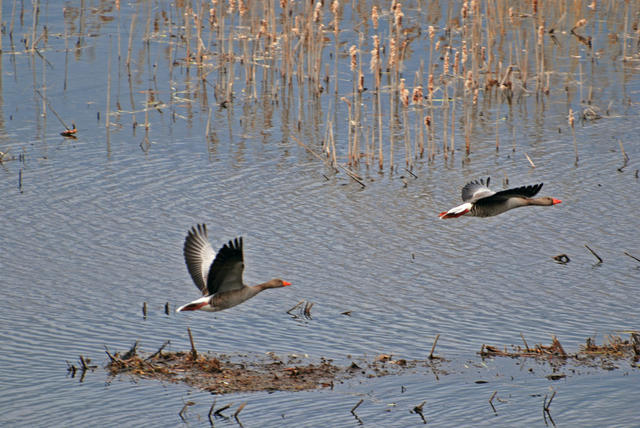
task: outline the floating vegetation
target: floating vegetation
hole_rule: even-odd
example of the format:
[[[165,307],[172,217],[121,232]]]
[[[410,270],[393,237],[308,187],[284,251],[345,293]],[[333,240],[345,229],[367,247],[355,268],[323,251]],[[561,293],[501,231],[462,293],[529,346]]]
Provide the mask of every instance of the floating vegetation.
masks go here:
[[[348,379],[359,378],[365,379],[400,374],[422,368],[429,369],[437,379],[452,372],[442,366],[452,361],[433,354],[439,335],[435,339],[429,356],[425,360],[397,358],[390,354],[380,354],[370,359],[364,358],[353,360],[346,366],[336,365],[332,359],[320,358],[319,362],[311,362],[307,356],[291,355],[282,358],[273,353],[259,356],[215,354],[197,352],[190,334],[191,351],[168,352],[164,350],[170,341],[165,342],[155,353],[146,355],[138,353],[138,341],[126,352],[113,354],[106,348],[109,359],[106,368],[112,376],[123,375],[174,382],[182,382],[197,388],[219,394],[256,391],[297,391],[321,388],[333,388],[336,383],[341,383]],[[640,368],[637,363],[640,359],[640,332],[630,331],[630,338],[626,340],[616,335],[608,336],[606,344],[598,345],[590,337],[577,353],[567,353],[555,335],[548,346],[537,344],[530,348],[522,335],[524,346],[514,346],[509,350],[483,344],[479,353],[481,357],[535,358],[552,364],[554,372],[544,377],[550,380],[565,378],[566,374],[556,372],[557,365],[571,362],[576,366],[596,366],[609,370],[615,369],[614,360],[631,359],[633,367]],[[82,372],[95,367],[83,362]],[[353,406],[352,413],[357,417],[354,412],[361,402]],[[493,405],[494,393],[489,402]],[[420,411],[423,406],[416,406]],[[486,383],[481,380],[475,383]]]
[[[197,388],[219,394],[254,391],[296,391],[320,388],[333,388],[335,382],[339,382],[356,377],[370,378],[397,374],[408,368],[425,365],[425,361],[397,359],[385,354],[376,358],[372,361],[354,361],[349,366],[343,367],[334,364],[332,360],[322,358],[316,363],[305,361],[301,356],[293,355],[283,358],[270,353],[265,357],[257,357],[249,359],[220,354],[215,355],[198,353],[195,358],[192,351],[167,352],[162,349],[150,355],[140,355],[135,347],[123,354],[106,351],[109,357],[109,361],[106,367],[111,376],[123,375],[174,382],[182,382]],[[447,373],[434,366],[440,375]]]
[[[571,361],[579,364],[592,362],[598,359],[606,360],[629,359],[636,363],[640,360],[640,332],[629,331],[630,337],[626,340],[617,335],[608,336],[605,343],[598,346],[592,338],[587,338],[585,343],[577,353],[567,353],[556,336],[552,336],[552,343],[548,346],[537,344],[530,348],[523,336],[524,347],[520,346],[512,346],[511,350],[501,349],[495,346],[483,344],[479,355],[485,357],[534,358],[557,361]]]
[[[440,365],[445,359],[433,356],[433,346],[428,360],[409,360],[398,358],[394,359],[391,354],[381,354],[370,361],[364,359],[352,362],[347,366],[338,366],[330,359],[321,358],[319,362],[309,362],[307,357],[292,355],[282,358],[273,353],[251,358],[221,354],[204,354],[196,350],[191,330],[187,329],[192,349],[188,351],[169,352],[163,349],[171,342],[167,341],[153,354],[143,355],[138,352],[138,341],[125,353],[112,353],[105,347],[106,354],[109,358],[106,368],[112,376],[123,375],[174,382],[183,382],[197,388],[220,394],[251,391],[295,391],[319,388],[333,388],[335,382],[339,382],[356,377],[370,378],[397,374],[409,368],[428,367],[436,377],[440,374],[448,374]]]
[[[531,348],[528,345],[524,339],[525,347],[518,346],[514,347],[512,351],[502,350],[494,346],[483,344],[479,354],[484,357],[487,356],[523,357],[552,357],[567,358],[567,355],[557,338],[553,335],[552,344],[548,346],[538,344]]]

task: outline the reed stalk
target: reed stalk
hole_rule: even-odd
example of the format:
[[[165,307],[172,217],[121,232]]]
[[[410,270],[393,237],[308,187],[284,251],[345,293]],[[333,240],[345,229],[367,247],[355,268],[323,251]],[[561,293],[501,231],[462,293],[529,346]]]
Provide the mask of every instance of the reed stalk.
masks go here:
[[[352,115],[352,104],[347,98],[343,97],[341,99],[347,106],[348,111],[347,124],[348,124],[347,129],[348,133],[347,140],[348,147],[347,148],[347,156],[348,162],[347,160],[348,165],[351,165],[353,159],[352,146],[352,127],[353,129],[352,122],[353,124]]]
[[[499,152],[500,141],[499,134],[499,124],[500,120],[499,113],[500,110],[498,106],[495,121],[495,134],[496,142],[495,149],[496,147],[496,152]]]
[[[538,93],[543,91],[543,77],[545,72],[544,59],[544,25],[539,25],[537,32],[537,38],[536,53],[537,63],[536,86],[536,90]]]
[[[184,25],[184,32],[185,54],[185,65],[188,71],[191,60],[192,56],[191,47],[191,17],[193,14],[193,10],[188,2],[184,10],[182,18]]]
[[[336,152],[335,141],[333,129],[333,123],[329,121],[329,138],[331,153],[331,164],[333,168],[337,169],[338,166]]]
[[[111,105],[110,107],[111,99],[110,95],[111,93],[111,75],[112,53],[112,48],[111,35],[109,38],[108,60],[107,71],[107,83],[106,100],[105,123],[105,128],[108,130],[110,126],[110,113]]]
[[[33,0],[32,4],[33,4],[32,26],[30,51],[35,50],[36,42],[37,44],[36,36],[38,21],[39,14],[40,4],[39,0]]]
[[[622,58],[623,62],[627,62],[630,58],[627,57],[627,39],[628,31],[629,11],[631,0],[625,0],[625,10],[623,24],[623,35],[622,39],[623,43],[623,49]]]
[[[448,85],[448,81],[446,79],[444,82],[444,107],[442,111],[442,119],[443,117],[442,130],[443,135],[442,140],[443,156],[445,163],[448,158],[448,144],[449,140],[448,136],[450,112],[452,103],[449,99]],[[434,117],[434,113],[433,106],[431,100],[429,102],[430,107],[429,108],[431,119],[431,123]],[[434,149],[434,158],[435,156],[435,147]]]
[[[127,54],[127,58],[125,62],[125,64],[127,67],[130,76],[131,74],[130,69],[131,57],[133,45],[133,39],[135,27],[135,25],[137,17],[137,11],[132,14],[130,26],[129,31],[129,36]]]
[[[408,111],[409,103],[409,90],[405,86],[405,79],[401,79],[400,88],[400,95],[402,110],[402,122],[404,139],[405,157],[405,166],[410,169],[413,167],[413,162],[411,154],[410,141],[410,127]]]
[[[350,69],[352,73],[352,103],[349,103],[349,112],[350,110],[348,127],[350,136],[348,143],[349,149],[349,164],[356,163],[355,153],[357,150],[357,129],[352,133],[352,129],[356,128],[358,121],[357,112],[354,112],[356,117],[353,118],[353,123],[351,120],[351,106],[352,104],[357,111],[359,103],[357,97],[359,80],[358,75],[357,46],[352,45],[349,50],[350,62]],[[350,142],[352,138],[354,142]]]
[[[377,123],[378,136],[378,159],[379,169],[382,170],[384,165],[383,146],[382,112],[381,101],[381,63],[380,40],[379,35],[373,35],[373,48],[371,52],[370,70],[374,76],[375,88],[373,111],[377,120],[374,121],[374,126],[375,128]],[[377,16],[376,8],[372,13],[373,17]],[[374,19],[374,26],[377,26],[377,20]],[[375,137],[372,142],[375,146]]]
[[[338,13],[340,5],[338,0],[332,0],[330,8],[331,12],[333,16],[333,24],[334,44],[335,48],[334,53],[334,71],[333,75],[334,83],[334,94],[337,96],[339,92],[338,65],[338,59],[339,37],[339,24]]]
[[[14,25],[15,15],[17,0],[13,0],[11,13],[11,17],[9,29],[9,36],[11,43],[12,47],[13,45],[13,31]]]
[[[125,50],[133,124],[144,102],[146,129],[150,126],[157,94],[167,90],[156,86],[163,64],[152,63],[157,40],[169,41],[156,58],[168,57],[172,120],[183,107],[192,121],[194,103],[182,103],[184,98],[203,102],[202,112],[207,115],[205,137],[211,139],[216,121],[211,118],[217,109],[207,104],[209,85],[222,109],[236,97],[243,101],[242,131],[249,135],[258,127],[245,118],[262,107],[265,126],[272,126],[271,117],[280,108],[285,140],[294,128],[313,141],[323,134],[322,154],[344,166],[377,165],[379,169],[397,170],[404,146],[406,168],[415,168],[422,157],[432,163],[441,151],[446,162],[454,156],[456,145],[468,155],[485,148],[499,152],[511,135],[513,152],[516,148],[517,115],[527,116],[529,106],[537,101],[537,114],[544,113],[545,96],[561,74],[554,69],[555,61],[578,57],[574,36],[584,45],[588,37],[561,31],[575,20],[574,31],[590,22],[587,33],[600,43],[604,36],[617,44],[623,61],[629,60],[638,37],[633,27],[638,8],[633,2],[588,2],[471,0],[444,5],[401,3],[396,0],[386,3],[380,32],[380,3],[268,0],[259,3],[252,0],[180,2],[160,7],[148,1],[137,2],[124,26],[129,28],[128,44],[123,38],[121,51],[119,25],[117,56]],[[33,16],[24,24],[15,0],[8,34],[12,36],[14,15],[25,29],[24,48],[33,51],[34,85],[46,95],[47,72],[41,47],[48,44],[46,29],[38,36],[39,7],[45,7],[41,0],[32,1]],[[566,72],[566,86],[576,88],[567,95],[588,103],[596,96],[596,72],[607,56],[597,55],[584,75],[584,60],[558,66],[559,71]],[[76,55],[82,54],[87,6],[83,6],[80,17],[65,15],[65,92],[71,51],[70,36],[80,33]],[[113,72],[110,62],[107,71],[106,129],[122,110],[119,100],[111,100]],[[473,137],[481,129],[495,133],[495,142],[479,145]],[[579,160],[574,111],[569,111],[576,164]],[[198,80],[176,82],[179,72],[188,75],[193,65],[197,66]],[[605,23],[615,19],[624,30],[619,34],[608,36]],[[345,17],[353,20],[349,38],[358,37],[358,42],[346,44]],[[36,103],[44,115],[53,114],[51,104]],[[141,76],[153,82],[154,88],[139,88]],[[37,76],[37,54],[43,58],[40,83]],[[421,51],[407,47],[412,40],[421,40]],[[371,53],[370,69],[363,71],[363,59]],[[420,34],[415,25],[426,22],[427,34]],[[414,16],[404,18],[403,8],[409,5]],[[113,60],[113,40],[109,40],[109,61]],[[140,52],[134,42],[142,36],[144,43]],[[535,81],[537,99],[528,96]],[[345,85],[344,70],[353,83]],[[404,68],[419,63],[419,71]],[[362,41],[372,35],[371,47]],[[589,47],[587,54],[603,51]],[[161,40],[163,29],[170,37]],[[412,55],[411,62],[405,62],[405,55]],[[80,31],[73,27],[78,18]],[[139,98],[143,89],[147,100]],[[338,104],[343,97],[348,106]]]
[[[457,89],[457,85],[454,85],[454,89],[453,102],[451,108],[451,117],[450,144],[449,151],[452,157],[454,156],[455,148],[455,127],[456,111]],[[446,160],[446,155],[445,158]]]
[[[412,96],[412,104],[416,105],[415,112],[415,118],[416,130],[415,135],[416,137],[414,155],[414,159],[422,158],[424,154],[424,130],[422,126],[422,122],[424,117],[424,99],[422,86],[416,85],[414,88]],[[422,67],[416,75],[416,82],[422,82]]]
[[[571,128],[572,132],[574,149],[575,153],[575,161],[574,165],[577,166],[578,164],[579,159],[578,152],[577,142],[574,125],[574,113],[572,109],[569,110],[568,121],[569,125]]]
[[[358,58],[357,65],[357,84],[355,96],[355,124],[354,147],[357,156],[356,160],[359,164],[360,156],[360,145],[361,133],[367,136],[363,125],[365,121],[362,109],[364,104],[363,105],[362,95],[365,89],[364,86],[364,75],[362,71],[362,52],[364,36],[362,33],[359,33],[359,45],[357,51]]]

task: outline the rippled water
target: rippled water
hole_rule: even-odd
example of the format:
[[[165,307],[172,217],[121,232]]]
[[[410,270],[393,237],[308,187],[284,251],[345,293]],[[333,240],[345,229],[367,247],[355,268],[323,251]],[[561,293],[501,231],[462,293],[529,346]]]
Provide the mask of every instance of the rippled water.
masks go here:
[[[210,92],[213,138],[204,138],[210,109],[189,83],[197,72],[177,64],[169,84],[165,41],[158,36],[148,52],[136,38],[132,97],[138,110],[129,114],[129,78],[117,59],[118,43],[124,57],[131,15],[139,11],[138,33],[148,4],[122,5],[120,11],[101,3],[83,9],[90,29],[65,41],[78,49],[66,52],[64,35],[77,20],[62,18],[79,11],[72,6],[55,2],[42,4],[39,24],[48,26],[48,42],[39,55],[26,52],[19,38],[31,36],[30,17],[14,27],[13,46],[3,33],[0,150],[16,158],[0,164],[1,224],[0,401],[2,426],[178,425],[185,401],[196,402],[187,411],[188,425],[208,425],[207,413],[215,397],[186,386],[106,374],[104,348],[126,350],[138,339],[141,350],[153,352],[167,339],[173,351],[188,349],[187,326],[192,329],[198,350],[234,354],[293,354],[333,358],[338,365],[384,353],[409,359],[425,359],[437,334],[441,335],[435,352],[448,360],[441,366],[450,374],[437,376],[426,366],[392,377],[347,380],[331,390],[235,394],[217,397],[217,405],[248,403],[239,417],[245,426],[354,426],[360,423],[349,411],[362,398],[356,415],[368,426],[414,426],[423,422],[411,409],[425,400],[426,421],[442,426],[513,425],[541,426],[543,397],[556,390],[551,415],[560,426],[630,426],[638,423],[638,369],[626,361],[617,362],[618,369],[579,368],[558,382],[546,378],[553,368],[533,361],[481,360],[476,354],[484,343],[499,346],[520,344],[522,332],[528,342],[548,344],[555,334],[569,353],[593,335],[600,344],[606,335],[638,328],[640,264],[623,253],[640,256],[638,158],[638,63],[601,56],[593,76],[609,83],[596,91],[602,108],[612,102],[609,116],[576,125],[581,162],[575,167],[573,141],[566,123],[566,107],[581,108],[579,101],[551,99],[543,109],[532,94],[506,115],[501,151],[495,152],[495,126],[475,127],[471,156],[458,151],[452,159],[418,160],[411,175],[403,169],[403,151],[397,155],[398,171],[361,168],[366,188],[327,167],[288,135],[294,134],[320,152],[324,121],[333,97],[323,98],[322,122],[294,129],[300,106],[261,98],[256,102],[239,97],[227,108],[217,107]],[[268,291],[238,307],[219,313],[164,314],[166,301],[174,308],[198,296],[181,258],[185,232],[197,222],[206,222],[214,248],[240,234],[245,240],[245,281],[253,284],[277,276],[294,283],[292,287]],[[560,206],[515,210],[494,218],[440,221],[436,214],[459,203],[460,188],[469,180],[489,176],[497,189],[506,175],[511,186],[545,182],[541,193],[564,200]],[[104,129],[108,56],[113,57],[111,110],[123,106],[108,134]],[[165,105],[149,110],[150,128],[146,145],[142,91],[152,88]],[[81,379],[67,377],[67,362],[76,363],[80,354],[99,367]],[[303,299],[314,303],[311,320],[292,319],[285,312]],[[76,140],[63,139],[53,110],[80,130]],[[405,72],[413,78],[420,57],[408,58]],[[551,258],[565,252],[572,262],[561,266]],[[346,105],[335,103],[334,118],[346,116]],[[623,171],[619,140],[631,160]],[[592,247],[605,261],[599,265],[583,245]],[[337,144],[346,145],[346,129],[338,127]],[[45,88],[49,104],[45,118],[40,95]],[[10,2],[3,2],[3,21],[12,15]],[[497,416],[486,402],[495,390]],[[233,418],[216,420],[216,425],[237,426]],[[586,71],[591,61],[577,50]],[[148,303],[148,317],[142,318],[142,302]],[[516,152],[511,151],[512,135],[516,134]],[[524,152],[536,163],[532,169]]]

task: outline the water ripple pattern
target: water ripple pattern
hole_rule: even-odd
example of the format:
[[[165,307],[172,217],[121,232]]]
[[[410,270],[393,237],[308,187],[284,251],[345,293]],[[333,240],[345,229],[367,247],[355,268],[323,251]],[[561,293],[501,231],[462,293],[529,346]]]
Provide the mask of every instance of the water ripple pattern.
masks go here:
[[[483,345],[497,346],[549,344],[555,335],[568,352],[576,352],[589,336],[601,343],[609,335],[638,329],[640,263],[623,253],[640,257],[638,107],[637,33],[622,28],[637,28],[638,2],[571,2],[509,2],[513,15],[502,6],[507,38],[472,44],[471,35],[496,36],[483,2],[406,2],[402,17],[385,5],[374,28],[370,2],[339,2],[336,28],[330,2],[276,2],[277,13],[263,20],[264,4],[249,1],[244,16],[228,2],[211,2],[212,12],[191,10],[192,2],[107,2],[34,8],[16,14],[5,0],[1,60],[0,137],[0,407],[1,426],[175,426],[183,423],[178,414],[187,401],[186,424],[207,427],[209,406],[231,404],[227,416],[247,401],[239,417],[244,426],[422,426],[422,418],[411,409],[423,402],[426,422],[440,426],[543,426],[543,397],[557,391],[551,411],[559,426],[637,426],[638,362],[615,361],[616,370],[567,366],[523,359],[483,359],[477,355]],[[295,355],[314,363],[325,357],[342,367],[385,354],[421,362],[394,376],[337,380],[331,388],[300,392],[256,392],[217,396],[175,383],[106,374],[106,350],[125,351],[135,344],[150,354],[169,339],[168,351],[182,351],[189,348],[188,328],[199,351],[233,355]],[[244,239],[245,283],[256,284],[279,276],[293,286],[267,291],[238,306],[218,313],[175,313],[175,308],[199,297],[182,258],[185,233],[197,223],[206,223],[214,250],[239,235]],[[459,190],[469,181],[490,176],[495,190],[544,182],[540,195],[562,199],[561,205],[516,209],[495,217],[440,220],[437,214],[461,203]],[[377,92],[370,64],[375,34],[384,43],[381,88]],[[429,133],[436,147],[407,164],[405,144],[413,151],[421,130]],[[404,58],[394,78],[389,25],[405,25],[397,34]],[[313,3],[325,13],[290,23],[280,5],[313,15]],[[66,371],[83,356],[97,368],[73,379]],[[313,303],[310,319],[286,313],[300,301]],[[316,29],[313,43],[298,38],[303,22]],[[438,334],[436,353],[446,359],[437,367],[426,359]],[[76,140],[59,136],[72,119],[78,128]],[[334,155],[339,166],[352,169],[364,186],[330,163]],[[432,105],[428,106],[429,74],[434,72]],[[216,426],[237,426],[234,419],[217,418]],[[310,47],[320,48],[315,62],[304,55]],[[456,56],[468,58],[459,70],[454,72]],[[357,67],[363,69],[364,88],[358,88]],[[561,253],[571,258],[566,265],[553,261]],[[496,414],[487,403],[496,390]],[[557,382],[546,377],[560,372],[568,375]],[[545,45],[541,57],[538,53],[538,33]],[[576,114],[573,129],[568,122],[569,110]],[[384,155],[382,170],[378,166],[380,146]],[[585,244],[603,258],[600,264]],[[380,117],[374,99],[380,93]]]

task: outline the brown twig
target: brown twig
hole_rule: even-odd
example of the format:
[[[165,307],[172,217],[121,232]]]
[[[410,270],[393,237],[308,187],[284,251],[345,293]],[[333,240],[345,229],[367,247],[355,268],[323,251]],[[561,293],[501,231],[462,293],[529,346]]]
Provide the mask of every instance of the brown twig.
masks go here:
[[[221,412],[231,407],[232,404],[227,404],[214,412],[214,415],[217,416],[225,417]]]
[[[433,355],[437,342],[439,338],[440,334],[437,334],[437,335],[434,341],[432,346],[431,351],[428,358],[431,359],[429,360],[436,358],[440,358],[438,357]]]
[[[616,169],[620,172],[623,172],[624,169],[627,165],[630,158],[629,157],[625,151],[623,145],[622,140],[619,140],[619,143],[622,155],[623,155],[623,165]]]
[[[212,417],[212,413],[213,414],[216,402],[216,398],[214,398],[214,400],[211,406],[208,414],[208,418],[210,422],[211,426],[214,426],[214,422]]]
[[[145,361],[147,361],[159,355],[161,355],[163,349],[169,344],[170,344],[170,340],[166,340],[156,352],[145,359]]]
[[[88,370],[90,369],[92,370],[96,368],[98,366],[93,365],[89,365],[90,361],[90,359],[85,359],[81,354],[79,357],[81,365],[81,369],[83,372]]]
[[[186,422],[184,415],[189,406],[195,405],[196,403],[192,401],[187,401],[189,402],[186,402],[181,410],[180,409],[179,416],[180,416],[182,420]]]
[[[603,259],[592,249],[586,244],[584,245],[598,260],[598,264],[603,263]]]
[[[77,371],[77,369],[75,365],[70,363],[67,360],[66,362],[68,366],[68,372],[71,373],[71,377],[74,378]]]
[[[302,142],[297,138],[293,135],[290,135],[297,143],[306,149],[316,157],[322,161],[328,166],[333,168],[335,171],[338,168],[342,169],[347,175],[355,181],[359,183],[363,188],[367,186],[365,184],[362,180],[357,174],[344,166],[336,163],[335,166],[332,165],[324,159],[307,145]]]
[[[640,258],[636,257],[625,251],[624,254],[633,259],[639,262],[640,262]]]
[[[548,412],[549,410],[549,408],[556,394],[556,391],[554,390],[547,404],[546,401],[546,395],[545,397],[545,401],[544,410]]]
[[[496,415],[497,415],[497,411],[494,406],[493,404],[493,400],[497,394],[497,390],[495,390],[492,394],[489,400],[489,403],[493,410]]]
[[[423,414],[423,406],[425,405],[426,401],[424,401],[419,405],[415,406],[412,410],[412,412],[420,415],[425,425],[427,423],[426,419]]]
[[[44,100],[49,108],[64,127],[67,131],[71,130],[53,108],[49,102],[42,94],[38,89],[34,89],[37,94]],[[75,126],[72,127],[75,128]]]
[[[113,363],[125,364],[124,363],[120,358],[118,358],[111,354],[106,345],[105,346],[105,351],[108,356]]]
[[[234,416],[234,418],[238,419],[238,417],[239,413],[243,410],[247,403],[248,402],[242,402],[238,407],[233,416]]]
[[[546,419],[548,415],[549,419],[554,427],[556,426],[556,425],[551,416],[549,408],[554,397],[555,397],[556,391],[553,391],[553,392],[547,404],[547,395],[545,395],[543,403],[543,413],[545,424],[546,425],[547,424]]]
[[[530,349],[525,339],[523,334],[521,332],[520,335],[524,343],[526,351],[529,352]]]
[[[192,334],[192,333],[189,326],[188,329],[188,333],[191,346],[191,354],[192,358],[195,362],[196,358],[197,360],[198,354],[196,350]]]
[[[138,341],[136,341],[128,351],[122,357],[123,360],[127,360],[135,356],[136,356],[137,352]]]
[[[547,395],[545,395],[543,403],[543,414],[545,425],[549,425],[547,423],[547,417],[548,415],[549,419],[554,427],[556,426],[555,423],[552,418],[549,409],[549,404],[550,406],[552,400],[555,395],[555,391],[554,391],[548,404],[547,403]]]
[[[407,168],[405,168],[406,171],[416,179],[418,178],[418,176],[412,172],[412,171]]]
[[[294,306],[286,312],[287,314],[291,315],[292,310],[293,311],[300,306],[306,301],[304,299],[300,301]]]
[[[305,305],[304,311],[303,312],[305,317],[309,319],[311,319],[311,309],[314,304],[313,302],[307,302]]]
[[[358,403],[352,408],[350,412],[355,415],[355,410],[363,403],[364,399],[360,399]]]

